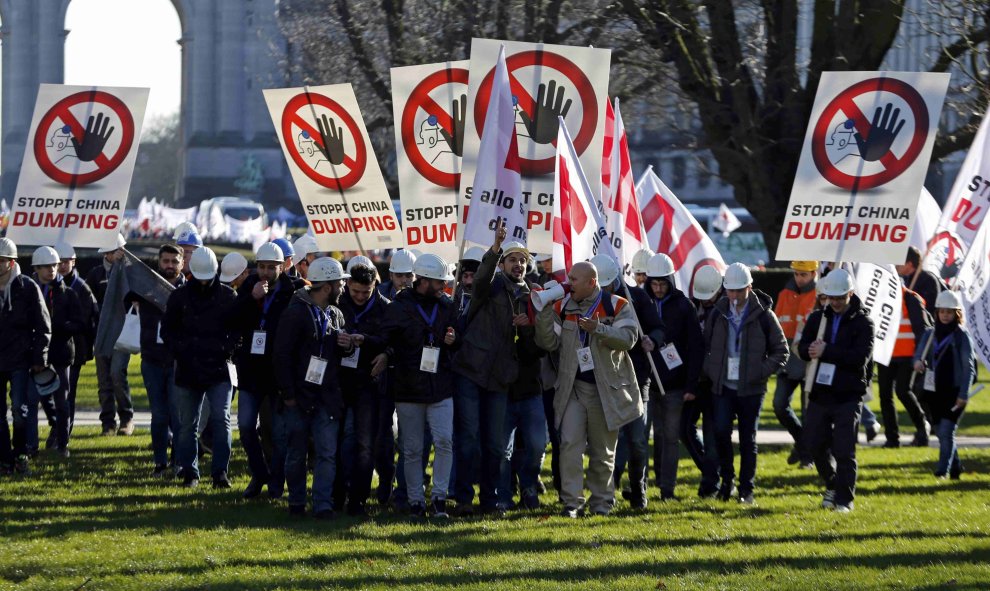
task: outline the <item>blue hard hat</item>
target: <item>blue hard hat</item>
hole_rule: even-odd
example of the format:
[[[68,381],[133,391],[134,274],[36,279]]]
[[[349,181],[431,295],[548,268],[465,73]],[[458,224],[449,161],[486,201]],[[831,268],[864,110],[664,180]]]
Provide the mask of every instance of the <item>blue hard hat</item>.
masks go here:
[[[190,246],[203,247],[203,241],[196,231],[188,230],[180,234],[176,242],[180,246]]]
[[[287,239],[283,238],[275,238],[272,242],[280,248],[282,252],[284,257],[291,257],[295,255],[294,250],[291,244]]]

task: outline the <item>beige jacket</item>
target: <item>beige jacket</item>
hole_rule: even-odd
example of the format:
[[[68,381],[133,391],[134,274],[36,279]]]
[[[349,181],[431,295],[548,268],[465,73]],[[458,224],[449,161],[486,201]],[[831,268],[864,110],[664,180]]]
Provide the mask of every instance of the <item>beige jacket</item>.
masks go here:
[[[597,388],[602,401],[608,429],[614,432],[643,415],[644,407],[639,391],[631,357],[628,352],[639,340],[639,330],[632,307],[625,299],[614,295],[604,294],[611,299],[614,317],[605,317],[605,305],[600,304],[594,314],[599,320],[598,330],[591,336],[590,344]],[[576,317],[587,316],[591,305],[597,299],[599,287],[595,292],[581,303],[568,298],[543,308],[536,319],[536,344],[553,355],[557,368],[557,381],[555,385],[554,410],[556,425],[560,426],[564,410],[571,395],[578,368],[577,351],[581,345]]]

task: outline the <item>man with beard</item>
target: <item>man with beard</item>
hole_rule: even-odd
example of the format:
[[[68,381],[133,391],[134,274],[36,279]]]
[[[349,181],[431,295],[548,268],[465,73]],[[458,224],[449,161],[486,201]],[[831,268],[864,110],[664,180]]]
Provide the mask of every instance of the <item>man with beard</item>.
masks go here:
[[[380,293],[390,300],[394,300],[397,293],[402,290],[411,287],[415,278],[413,267],[416,257],[413,253],[407,250],[401,249],[395,251],[392,255],[389,265],[389,270],[390,280],[383,283],[379,288]]]
[[[473,291],[474,277],[477,273],[485,251],[483,247],[474,246],[466,250],[459,264],[458,271],[459,275],[454,296],[454,301],[460,315],[467,312]]]

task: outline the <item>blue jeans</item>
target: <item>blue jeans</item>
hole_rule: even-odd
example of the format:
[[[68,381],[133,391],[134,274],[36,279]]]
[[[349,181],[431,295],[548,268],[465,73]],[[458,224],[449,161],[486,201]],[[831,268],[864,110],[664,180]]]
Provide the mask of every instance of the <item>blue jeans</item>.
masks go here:
[[[375,447],[378,437],[380,399],[377,395],[377,384],[372,384],[372,388],[360,391],[354,405],[345,407],[343,426],[339,435],[337,454],[337,470],[334,488],[334,505],[343,508],[343,501],[347,499],[348,510],[354,511],[366,505],[371,492],[371,484],[375,463]]]
[[[731,440],[733,422],[738,418],[740,465],[738,490],[741,497],[751,494],[754,488],[758,449],[756,439],[760,412],[764,395],[739,396],[736,391],[723,387],[721,395],[714,396],[714,408],[716,443],[720,464],[720,473],[723,489],[730,490],[735,477],[733,448]]]
[[[660,466],[654,468],[658,473],[658,485],[662,494],[673,495],[676,487],[677,474],[679,458],[679,442],[681,430],[681,419],[684,402],[684,389],[667,389],[663,396],[655,395],[652,399],[653,403],[654,448],[660,448],[660,453],[655,455],[660,457]]]
[[[204,390],[194,390],[175,385],[176,401],[179,418],[179,433],[177,449],[177,461],[187,477],[199,478],[198,451],[198,439],[201,410],[204,398],[208,401],[210,412],[209,420],[213,429],[213,437],[211,474],[215,479],[227,473],[231,453],[232,435],[230,415],[232,396],[232,386],[228,380],[211,385]]]
[[[164,366],[142,361],[141,370],[148,397],[151,414],[151,434],[154,462],[156,466],[166,465],[168,461],[169,446],[173,443],[173,437],[177,436],[179,429],[179,420],[174,381],[174,365]]]
[[[432,435],[435,449],[431,495],[431,499],[446,499],[449,492],[448,488],[453,462],[453,400],[449,398],[433,404],[396,402],[396,408],[402,432],[401,446],[404,452],[403,468],[407,490],[407,498],[410,504],[417,503],[425,503],[423,449],[422,444],[427,427]]]
[[[68,446],[69,432],[69,409],[68,402],[69,380],[69,366],[51,368],[58,374],[59,382],[59,388],[48,397],[42,398],[37,389],[33,379],[29,379],[28,396],[28,413],[25,433],[27,450],[29,454],[39,451],[39,403],[45,404],[46,414],[51,413],[49,423],[55,434],[55,441],[57,449],[63,449]]]
[[[306,459],[308,438],[312,437],[315,453],[313,485],[313,513],[333,510],[332,492],[336,469],[336,450],[340,421],[332,417],[322,405],[311,412],[304,412],[297,406],[284,408],[281,414],[288,442],[285,473],[288,490],[288,505],[293,506],[305,506],[307,497],[306,490],[307,470]]]
[[[866,429],[874,428],[879,422],[875,413],[867,406],[866,402],[863,402],[861,416],[859,421],[863,428]]]
[[[101,408],[100,419],[104,428],[113,427],[115,423],[116,415],[119,415],[121,425],[133,419],[133,406],[128,382],[127,371],[130,358],[130,353],[115,351],[108,357],[98,355],[95,359],[98,383],[98,395]]]
[[[478,481],[480,485],[479,501],[483,507],[494,507],[499,501],[498,488],[500,484],[502,465],[508,446],[506,435],[505,422],[508,394],[484,389],[468,378],[457,374],[455,387],[454,412],[455,470],[457,477],[455,484],[454,496],[457,502],[470,504],[474,497],[473,482]]]
[[[26,442],[26,429],[28,421],[28,391],[30,387],[30,375],[27,369],[7,372],[0,372],[0,408],[3,418],[0,422],[0,465],[12,466],[16,457],[27,453]],[[10,405],[13,422],[13,442],[11,438],[11,433],[6,420],[7,406],[7,383],[10,383]]]
[[[953,420],[949,418],[941,418],[937,424],[936,431],[939,442],[939,456],[936,469],[936,473],[941,474],[946,474],[950,472],[957,474],[960,470],[960,463],[956,441],[957,420]]]
[[[547,442],[547,426],[543,404],[542,396],[538,395],[522,400],[508,403],[505,425],[508,446],[501,470],[501,483],[499,487],[499,501],[506,504],[512,501],[512,490],[513,469],[515,466],[519,482],[520,496],[537,494],[537,483]],[[516,442],[522,443],[521,449],[515,446]]]

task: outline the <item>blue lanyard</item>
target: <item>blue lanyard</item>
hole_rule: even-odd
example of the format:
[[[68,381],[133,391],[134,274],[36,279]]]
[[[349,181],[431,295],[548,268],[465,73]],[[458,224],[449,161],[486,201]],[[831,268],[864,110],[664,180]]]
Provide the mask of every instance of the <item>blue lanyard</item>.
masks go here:
[[[368,311],[370,311],[374,304],[376,300],[377,292],[373,291],[371,296],[365,306],[363,310],[359,313],[355,313],[354,322],[356,326]]]
[[[589,309],[587,316],[582,316],[581,318],[586,320],[592,318],[601,302],[604,291],[600,291],[597,298]],[[579,328],[579,337],[581,341],[582,347],[587,346],[589,335],[584,330]]]
[[[832,319],[831,332],[831,338],[830,343],[835,344],[841,320],[841,315],[837,315]]]
[[[940,363],[952,341],[953,336],[952,332],[943,339],[934,343],[933,352],[934,361],[933,366],[937,367]],[[934,332],[932,338],[934,341]]]
[[[659,316],[662,320],[663,314],[663,304],[668,300],[670,296],[668,295],[661,299],[654,300],[655,306]]]
[[[434,337],[432,332],[432,328],[437,316],[439,304],[435,304],[431,313],[428,317],[425,312],[425,311],[420,304],[416,303],[417,309],[420,315],[426,324],[428,329],[429,341],[429,345],[433,347],[434,341]]]
[[[734,353],[738,356],[741,346],[741,331],[742,325],[748,314],[748,302],[744,305],[744,309],[736,320],[734,315],[731,300],[730,303],[730,313],[727,318],[729,322],[732,326],[735,332],[734,347]]]
[[[281,283],[276,283],[275,287],[270,294],[267,295],[264,299],[262,311],[262,317],[260,326],[261,330],[265,328],[267,314],[273,301],[275,296],[281,287]]]
[[[70,288],[75,288],[80,282],[81,281],[78,274],[75,274],[74,277],[72,284],[71,283]]]
[[[331,327],[329,315],[326,311],[320,310],[316,305],[311,306],[311,311],[313,315],[314,322],[319,330],[320,353],[318,357],[323,358],[324,344],[325,338],[328,333],[328,328]]]

